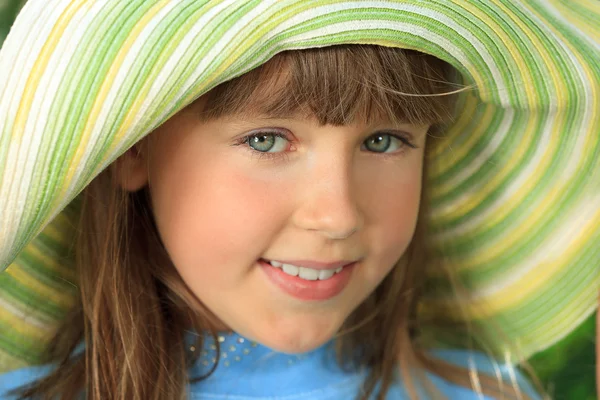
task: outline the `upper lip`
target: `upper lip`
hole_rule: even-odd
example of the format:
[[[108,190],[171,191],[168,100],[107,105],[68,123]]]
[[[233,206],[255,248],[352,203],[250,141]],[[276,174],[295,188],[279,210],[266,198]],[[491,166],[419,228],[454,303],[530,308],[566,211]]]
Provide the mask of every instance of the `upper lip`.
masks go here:
[[[299,260],[301,259],[293,260],[271,259],[264,259],[269,262],[272,261],[277,261],[284,264],[291,264],[295,266],[308,268],[320,270],[332,269],[336,269],[353,263],[358,260],[343,260],[330,262],[326,262],[311,260]]]

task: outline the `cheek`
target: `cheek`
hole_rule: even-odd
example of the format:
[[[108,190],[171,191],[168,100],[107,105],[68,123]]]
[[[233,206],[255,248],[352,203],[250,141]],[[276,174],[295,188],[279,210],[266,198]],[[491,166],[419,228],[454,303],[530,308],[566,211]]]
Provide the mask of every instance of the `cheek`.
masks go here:
[[[390,192],[388,196],[381,196],[382,209],[389,210],[380,216],[385,219],[382,225],[385,229],[391,231],[388,233],[398,232],[402,241],[410,240],[413,236],[419,211],[421,192],[421,177],[419,176],[404,182],[400,187]]]
[[[374,230],[372,245],[373,251],[377,253],[393,264],[403,254],[413,237],[417,222],[420,204],[422,184],[422,163],[416,161],[408,168],[395,171],[391,169],[389,174],[381,176],[376,180],[371,180],[368,189],[364,191],[369,212],[368,218]]]
[[[251,175],[242,168],[205,156],[202,163],[181,161],[176,165],[163,169],[160,175],[155,177],[157,182],[152,193],[155,216],[165,245],[178,269],[198,267],[202,265],[239,266],[243,268],[257,261],[251,256],[258,258],[270,241],[270,237],[277,231],[277,214],[284,199],[283,191],[268,190],[271,185]]]

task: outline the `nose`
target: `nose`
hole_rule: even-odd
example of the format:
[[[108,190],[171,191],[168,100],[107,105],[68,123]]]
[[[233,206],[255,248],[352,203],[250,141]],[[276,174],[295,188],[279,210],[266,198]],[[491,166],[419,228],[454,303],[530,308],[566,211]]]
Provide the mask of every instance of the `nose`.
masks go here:
[[[329,239],[346,239],[362,228],[363,222],[363,216],[360,210],[352,182],[352,166],[349,160],[342,158],[331,158],[315,165],[304,177],[302,184],[297,187],[299,203],[293,215],[294,224],[301,229],[316,232],[323,235]]]

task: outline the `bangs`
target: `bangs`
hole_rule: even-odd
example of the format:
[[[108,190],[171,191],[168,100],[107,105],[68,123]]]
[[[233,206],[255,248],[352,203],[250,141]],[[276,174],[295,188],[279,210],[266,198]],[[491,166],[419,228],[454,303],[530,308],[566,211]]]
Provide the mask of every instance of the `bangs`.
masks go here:
[[[348,125],[358,120],[369,124],[384,118],[392,123],[439,124],[448,122],[452,115],[456,89],[456,72],[450,65],[434,57],[415,51],[366,45],[346,45],[314,49],[289,51],[278,54],[265,64],[239,77],[218,86],[206,94],[201,118],[205,120],[237,114],[263,115],[272,118],[288,118],[292,116],[315,117],[322,125]]]

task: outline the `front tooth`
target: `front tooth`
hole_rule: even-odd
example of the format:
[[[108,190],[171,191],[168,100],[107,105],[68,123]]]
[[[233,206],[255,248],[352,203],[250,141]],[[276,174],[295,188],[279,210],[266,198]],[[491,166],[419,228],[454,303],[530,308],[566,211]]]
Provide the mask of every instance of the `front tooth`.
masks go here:
[[[340,267],[334,271],[336,272],[334,273],[338,273],[342,271],[343,267]]]
[[[319,273],[319,280],[325,280],[331,278],[335,273],[335,271],[333,270],[321,270]]]
[[[283,271],[287,274],[294,276],[298,276],[299,272],[299,267],[293,265],[287,264],[282,264]]]
[[[303,279],[313,281],[319,279],[319,271],[313,269],[301,267],[299,267],[299,271],[298,276]]]
[[[270,261],[270,264],[274,267],[278,268],[282,266],[283,264],[277,261]]]

